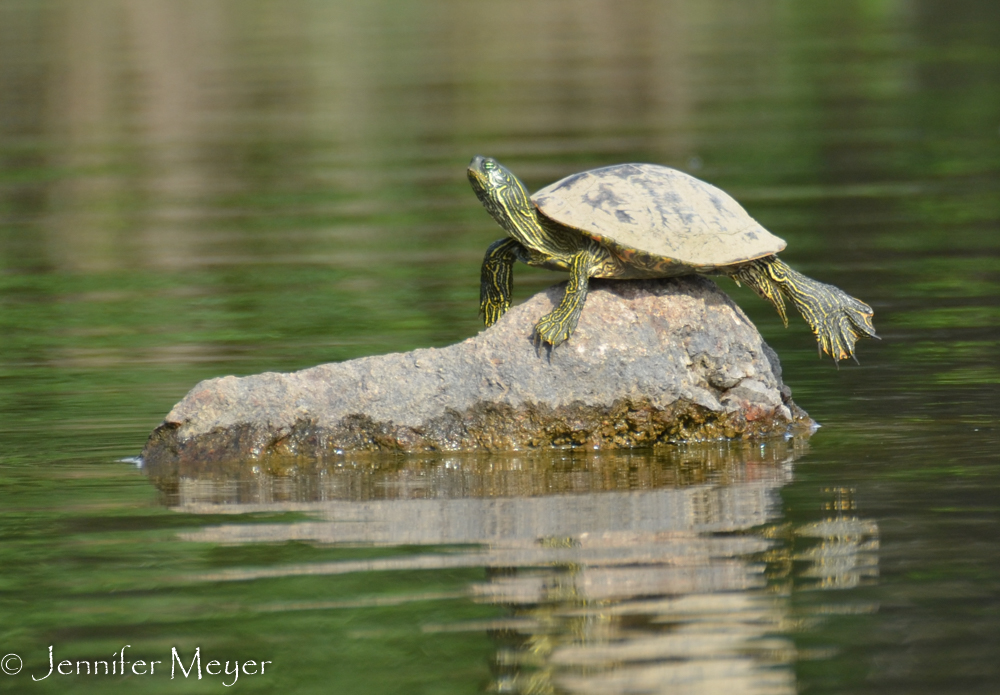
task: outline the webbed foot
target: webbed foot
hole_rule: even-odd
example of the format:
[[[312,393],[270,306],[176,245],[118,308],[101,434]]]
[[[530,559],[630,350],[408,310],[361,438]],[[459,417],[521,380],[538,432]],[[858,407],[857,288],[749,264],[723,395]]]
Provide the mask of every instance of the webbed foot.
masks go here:
[[[535,326],[535,336],[541,341],[554,347],[566,341],[572,334],[576,327],[584,303],[581,298],[577,306],[567,311],[562,311],[563,304],[548,314],[542,317]]]
[[[872,320],[873,310],[866,304],[831,285],[826,285],[828,294],[835,298],[836,304],[828,307],[826,311],[806,318],[816,337],[819,348],[831,356],[837,361],[841,359],[854,358],[855,345],[861,337],[877,338]]]
[[[744,282],[764,298],[772,302],[787,325],[782,295],[791,301],[809,325],[817,340],[818,348],[832,357],[836,361],[854,357],[856,342],[863,337],[878,338],[872,322],[873,310],[865,303],[847,294],[835,286],[817,281],[796,271],[775,256],[770,256],[747,264],[732,274],[735,280]]]

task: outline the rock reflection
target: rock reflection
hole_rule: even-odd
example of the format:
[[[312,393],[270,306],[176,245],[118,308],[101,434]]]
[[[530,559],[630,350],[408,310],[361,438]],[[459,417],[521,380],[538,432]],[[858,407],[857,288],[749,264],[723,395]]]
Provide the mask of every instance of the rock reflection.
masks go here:
[[[185,535],[189,540],[219,544],[296,541],[332,544],[429,547],[424,553],[362,560],[223,570],[200,579],[211,581],[417,569],[484,567],[484,580],[467,587],[472,600],[505,607],[506,617],[489,623],[425,625],[426,633],[486,630],[495,643],[493,690],[520,693],[795,693],[794,661],[800,657],[789,635],[795,624],[788,599],[793,586],[840,589],[877,577],[877,526],[854,516],[849,491],[838,491],[831,518],[793,528],[781,518],[780,488],[791,481],[793,461],[806,450],[806,441],[795,439],[759,445],[732,444],[619,454],[570,452],[543,455],[465,456],[347,459],[317,463],[272,461],[249,473],[237,465],[197,471],[149,472],[176,509],[196,513],[296,510],[310,512],[310,522],[220,525]],[[474,546],[464,553],[440,546]]]

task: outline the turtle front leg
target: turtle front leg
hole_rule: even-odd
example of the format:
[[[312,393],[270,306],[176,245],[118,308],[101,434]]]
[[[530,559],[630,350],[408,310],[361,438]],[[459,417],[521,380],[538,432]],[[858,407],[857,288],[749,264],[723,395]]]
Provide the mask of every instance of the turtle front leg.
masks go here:
[[[787,325],[782,295],[790,300],[810,326],[817,339],[818,347],[837,361],[854,356],[854,346],[860,337],[877,337],[872,322],[873,311],[871,307],[834,286],[810,278],[796,271],[775,256],[769,256],[744,265],[732,274],[735,280],[744,282],[764,298],[772,302]]]
[[[609,252],[598,244],[592,242],[571,258],[568,267],[570,275],[563,299],[555,309],[541,318],[535,327],[535,334],[544,342],[556,346],[567,340],[573,333],[583,309],[589,286],[589,278],[609,261]]]
[[[524,257],[525,249],[520,243],[511,238],[503,238],[490,245],[486,252],[481,271],[480,309],[483,316],[485,325],[489,327],[496,323],[510,307],[513,281],[513,266],[515,261]]]

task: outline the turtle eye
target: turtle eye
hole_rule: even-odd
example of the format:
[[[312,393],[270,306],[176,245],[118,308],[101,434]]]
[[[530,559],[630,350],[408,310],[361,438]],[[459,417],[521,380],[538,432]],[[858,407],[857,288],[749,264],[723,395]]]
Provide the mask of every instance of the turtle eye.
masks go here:
[[[496,163],[491,159],[486,159],[483,163],[483,168],[488,171],[492,171],[492,170],[496,169]]]

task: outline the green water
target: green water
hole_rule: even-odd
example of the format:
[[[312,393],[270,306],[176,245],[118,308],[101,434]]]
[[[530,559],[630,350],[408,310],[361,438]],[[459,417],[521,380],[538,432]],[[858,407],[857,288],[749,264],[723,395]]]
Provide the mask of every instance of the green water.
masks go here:
[[[232,685],[245,692],[428,693],[528,692],[997,693],[1000,552],[1000,6],[985,0],[567,2],[76,2],[0,0],[0,655],[16,654],[24,667],[0,682],[8,692],[226,692],[233,675],[170,676],[172,647],[185,659],[272,663]],[[471,193],[463,169],[476,152],[496,156],[534,188],[586,167],[646,160],[684,169],[729,191],[788,245],[784,260],[871,303],[881,340],[859,345],[860,366],[818,360],[807,328],[797,317],[786,331],[769,305],[721,279],[779,354],[796,401],[824,426],[810,440],[624,453],[353,459],[281,479],[248,470],[173,481],[151,480],[131,461],[165,413],[199,380],[449,344],[476,334],[479,262],[498,231]],[[76,661],[108,661],[127,644],[126,660],[161,661],[152,675],[76,675]],[[514,290],[521,301],[560,276],[519,266]],[[74,674],[46,677],[49,646]]]

